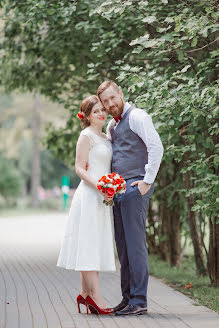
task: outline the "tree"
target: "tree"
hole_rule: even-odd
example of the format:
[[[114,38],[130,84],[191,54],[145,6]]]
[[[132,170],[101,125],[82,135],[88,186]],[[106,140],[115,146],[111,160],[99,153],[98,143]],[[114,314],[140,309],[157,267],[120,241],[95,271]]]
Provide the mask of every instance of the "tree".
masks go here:
[[[16,169],[10,160],[8,160],[1,152],[0,154],[0,193],[5,199],[8,205],[16,196],[20,195],[19,194],[21,185],[21,178],[18,171]]]

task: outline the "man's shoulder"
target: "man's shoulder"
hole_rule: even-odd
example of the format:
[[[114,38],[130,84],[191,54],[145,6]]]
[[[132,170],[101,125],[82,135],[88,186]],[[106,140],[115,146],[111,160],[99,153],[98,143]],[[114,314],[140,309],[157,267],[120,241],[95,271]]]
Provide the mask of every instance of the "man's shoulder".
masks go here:
[[[130,114],[131,117],[138,119],[138,118],[140,119],[147,118],[145,117],[150,118],[152,117],[147,113],[148,112],[144,109],[142,109],[136,106],[136,107],[133,108]]]

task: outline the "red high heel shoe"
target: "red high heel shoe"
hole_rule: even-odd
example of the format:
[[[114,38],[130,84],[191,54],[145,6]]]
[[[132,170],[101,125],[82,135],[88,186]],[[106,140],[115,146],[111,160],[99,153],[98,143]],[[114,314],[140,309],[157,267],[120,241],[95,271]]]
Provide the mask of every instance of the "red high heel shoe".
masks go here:
[[[97,314],[106,315],[110,314],[114,312],[113,309],[107,308],[108,309],[103,309],[98,306],[93,300],[90,296],[87,296],[85,302],[86,302],[87,310],[88,312],[88,307],[92,313],[92,310],[96,312]]]
[[[80,314],[81,312],[80,308],[80,304],[81,304],[85,305],[87,310],[87,315],[88,313],[88,308],[86,304],[86,301],[80,293],[77,297],[78,311]],[[96,314],[98,314],[98,312],[92,308],[91,310],[90,308],[91,313]]]
[[[86,305],[86,301],[80,293],[77,297],[78,311],[80,313],[81,313],[80,306],[80,304],[82,304],[86,306],[87,310],[87,315],[88,313],[88,309]]]

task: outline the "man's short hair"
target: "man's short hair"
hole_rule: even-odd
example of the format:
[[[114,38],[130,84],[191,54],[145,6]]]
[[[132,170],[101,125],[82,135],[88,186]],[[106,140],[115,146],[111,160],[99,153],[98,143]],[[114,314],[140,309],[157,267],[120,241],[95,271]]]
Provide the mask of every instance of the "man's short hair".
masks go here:
[[[109,80],[107,81],[103,81],[105,82],[101,83],[97,90],[97,96],[99,97],[101,93],[107,89],[107,88],[111,86],[112,86],[119,94],[120,90],[118,86],[114,81]]]

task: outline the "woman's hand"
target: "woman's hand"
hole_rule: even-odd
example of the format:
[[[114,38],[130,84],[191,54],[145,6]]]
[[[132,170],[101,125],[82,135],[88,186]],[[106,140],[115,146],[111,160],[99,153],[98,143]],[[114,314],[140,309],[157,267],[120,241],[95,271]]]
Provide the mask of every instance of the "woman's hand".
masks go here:
[[[108,196],[107,192],[103,193],[101,193],[103,192],[99,190],[99,191],[104,198],[105,201],[108,202],[112,200],[114,196],[115,195],[111,196]]]

